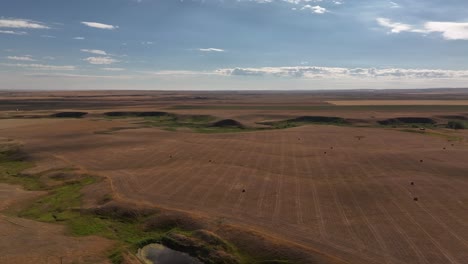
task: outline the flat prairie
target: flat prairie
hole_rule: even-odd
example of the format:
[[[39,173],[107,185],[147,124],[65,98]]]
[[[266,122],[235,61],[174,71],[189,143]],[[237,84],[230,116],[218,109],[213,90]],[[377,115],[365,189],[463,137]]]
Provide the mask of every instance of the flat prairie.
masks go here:
[[[428,106],[437,105],[442,106],[453,105],[457,105],[468,106],[468,100],[349,100],[347,101],[343,100],[338,101],[328,101],[326,102],[334,105],[349,106],[357,106],[390,105],[404,105],[408,106],[417,105],[430,105]]]
[[[9,101],[10,110],[3,103],[0,124],[0,137],[22,142],[25,151],[30,154],[40,168],[59,166],[72,166],[107,179],[112,195],[122,201],[179,210],[224,221],[240,228],[264,234],[298,248],[306,254],[320,253],[335,258],[337,263],[402,264],[412,263],[431,264],[468,264],[468,131],[445,128],[448,121],[465,122],[468,118],[468,93],[463,90],[444,95],[450,99],[436,101],[439,106],[448,106],[426,111],[418,108],[401,110],[360,108],[343,110],[339,105],[393,105],[394,99],[405,96],[404,92],[368,93],[363,92],[286,94],[277,93],[155,92],[72,92],[4,95],[1,100]],[[106,113],[114,111],[133,113],[138,112],[159,111],[184,117],[188,115],[211,115],[215,120],[233,119],[247,127],[230,130],[215,130],[194,128],[183,123],[154,126],[155,118],[137,117],[109,118]],[[293,123],[292,127],[270,128],[264,123],[288,120],[304,117],[343,117],[346,123]],[[89,113],[81,118],[51,118],[51,113],[81,111]],[[404,101],[405,105],[429,105],[432,93],[421,92],[418,100]],[[48,101],[66,98],[70,103],[65,107],[60,100],[49,108]],[[248,105],[282,106],[278,108],[249,109]],[[380,120],[397,120],[391,125],[381,125]],[[224,106],[224,109],[210,109],[210,106]],[[364,100],[353,101],[358,93]],[[179,106],[198,105],[200,109]],[[309,106],[328,107],[315,110]],[[230,109],[225,106],[237,106],[241,109]],[[114,96],[121,96],[122,101],[116,100]],[[414,97],[414,90],[407,97]],[[464,100],[453,101],[450,97]]]

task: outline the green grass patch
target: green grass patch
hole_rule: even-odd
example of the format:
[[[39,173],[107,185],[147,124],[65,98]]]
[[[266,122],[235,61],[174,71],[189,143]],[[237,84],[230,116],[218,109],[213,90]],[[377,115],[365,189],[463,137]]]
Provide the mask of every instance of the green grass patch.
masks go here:
[[[26,160],[26,156],[19,150],[17,145],[5,145],[0,147],[0,182],[16,185],[21,185],[27,190],[38,190],[42,188],[42,186],[38,178],[30,175],[26,175],[21,173],[23,171],[33,166],[33,164]]]
[[[448,122],[446,127],[452,129],[457,129],[455,130],[462,129],[468,129],[468,121],[453,120]]]
[[[110,119],[135,118],[139,118],[139,121],[133,123],[141,126],[139,127],[157,127],[169,131],[177,131],[180,129],[188,129],[198,133],[224,133],[243,132],[246,130],[238,128],[214,127],[210,125],[216,120],[216,117],[209,115],[183,115],[161,112],[113,112],[105,114],[105,118]],[[131,128],[114,128],[106,130],[94,132],[97,134],[111,134],[117,131]]]
[[[194,131],[198,133],[209,133],[207,134],[214,133],[231,133],[248,132],[257,131],[261,129],[252,128],[248,128],[228,127],[198,127],[200,128],[195,128]]]
[[[342,118],[338,117],[314,116],[303,116],[297,118],[285,120],[278,121],[264,122],[260,122],[257,124],[268,125],[274,129],[283,129],[301,126],[308,125],[325,125],[348,126],[352,124]]]
[[[69,182],[57,187],[56,187],[49,191],[49,195],[39,199],[32,204],[26,209],[20,212],[19,216],[45,222],[66,221],[77,217],[80,215],[81,199],[81,195],[80,190],[85,186],[96,182],[96,178],[88,176],[80,180]]]
[[[259,129],[231,126],[213,126],[213,121],[215,121],[217,117],[206,115],[167,115],[165,116],[160,116],[144,117],[144,122],[138,123],[146,126],[159,127],[165,130],[170,131],[178,131],[178,129],[183,128],[189,129],[197,133],[234,133],[254,131]]]
[[[116,247],[109,252],[108,257],[112,264],[120,264],[124,262],[124,254],[125,254],[127,250],[123,247]]]
[[[177,115],[177,120],[181,123],[202,124],[206,124],[212,122],[216,120],[216,117],[208,115],[179,115],[178,117]]]

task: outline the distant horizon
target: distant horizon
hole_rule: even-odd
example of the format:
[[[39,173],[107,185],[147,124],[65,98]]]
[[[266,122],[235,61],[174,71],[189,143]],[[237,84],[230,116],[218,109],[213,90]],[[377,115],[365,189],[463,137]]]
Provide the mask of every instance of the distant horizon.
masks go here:
[[[465,86],[468,80],[468,46],[468,2],[460,0],[447,2],[439,0],[363,0],[359,1],[339,0],[198,0],[183,1],[163,0],[107,0],[97,1],[85,0],[66,3],[60,0],[18,0],[0,2],[0,89],[56,89],[85,90],[91,89],[184,90],[245,90],[380,89],[411,89]]]
[[[436,90],[447,91],[451,90],[455,91],[460,90],[468,90],[468,87],[439,87],[437,88],[383,88],[379,89],[371,88],[361,88],[339,89],[331,89],[327,88],[319,89],[299,89],[295,90],[289,89],[270,89],[272,90],[264,89],[247,89],[243,90],[239,89],[225,89],[211,90],[205,89],[193,90],[181,90],[183,89],[176,90],[154,89],[4,89],[0,88],[0,92],[68,92],[98,92],[102,91],[131,92],[293,92],[336,92],[343,91],[347,92],[356,91],[367,91],[365,92],[374,91],[410,91],[412,90],[417,91]]]

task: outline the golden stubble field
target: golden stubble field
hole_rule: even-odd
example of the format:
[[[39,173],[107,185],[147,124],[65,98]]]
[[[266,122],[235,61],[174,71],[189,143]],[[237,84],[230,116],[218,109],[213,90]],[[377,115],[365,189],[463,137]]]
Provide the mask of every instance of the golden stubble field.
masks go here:
[[[173,208],[204,215],[281,239],[307,252],[319,251],[350,263],[396,263],[459,264],[468,263],[468,192],[468,133],[461,131],[445,131],[451,138],[433,134],[410,133],[393,128],[310,125],[286,129],[229,133],[195,133],[187,131],[168,131],[157,128],[124,129],[110,133],[96,133],[110,128],[133,126],[127,119],[111,120],[96,118],[70,119],[0,120],[0,136],[22,141],[26,150],[34,156],[40,167],[70,165],[107,178],[113,193],[119,199],[135,203]],[[307,110],[282,111],[274,110],[230,110],[205,110],[201,112],[231,117],[248,123],[251,119],[288,115],[307,114]],[[355,113],[346,112],[342,114],[360,117],[377,114],[360,110]],[[376,115],[395,117],[393,112],[380,112]],[[455,115],[465,114],[457,111],[437,114]],[[341,114],[334,110],[333,115]]]

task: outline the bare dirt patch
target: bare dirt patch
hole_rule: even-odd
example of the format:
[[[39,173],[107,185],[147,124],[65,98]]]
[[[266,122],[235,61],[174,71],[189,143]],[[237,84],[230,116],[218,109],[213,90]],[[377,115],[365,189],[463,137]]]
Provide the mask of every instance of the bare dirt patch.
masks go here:
[[[343,106],[377,106],[381,105],[396,106],[404,106],[425,105],[430,106],[437,105],[442,106],[451,105],[455,105],[468,106],[468,100],[340,100],[338,101],[326,101],[329,103],[334,105]]]

